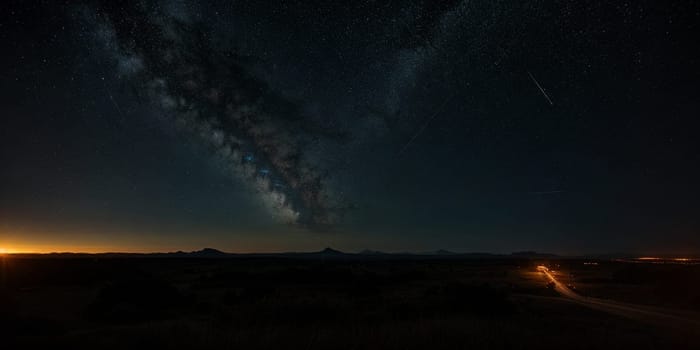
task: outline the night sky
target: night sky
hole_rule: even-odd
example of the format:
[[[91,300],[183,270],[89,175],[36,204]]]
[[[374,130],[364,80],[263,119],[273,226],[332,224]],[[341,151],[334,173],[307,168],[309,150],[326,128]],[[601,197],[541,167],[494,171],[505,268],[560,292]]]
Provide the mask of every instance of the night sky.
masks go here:
[[[328,246],[343,250],[427,251],[434,250],[506,252],[532,250],[560,253],[684,253],[700,251],[700,142],[697,138],[700,125],[700,61],[697,32],[700,28],[700,1],[346,1],[161,1],[11,1],[0,4],[0,70],[0,249],[7,251],[173,251],[212,247],[231,252],[316,250]]]

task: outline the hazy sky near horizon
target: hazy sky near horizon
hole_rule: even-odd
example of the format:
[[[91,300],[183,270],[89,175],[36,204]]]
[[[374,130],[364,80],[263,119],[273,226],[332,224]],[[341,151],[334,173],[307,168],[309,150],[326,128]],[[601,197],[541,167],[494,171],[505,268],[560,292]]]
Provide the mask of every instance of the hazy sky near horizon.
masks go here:
[[[695,33],[700,23],[700,3],[693,1],[554,2],[510,1],[353,1],[340,5],[322,1],[138,1],[116,2],[94,0],[61,4],[51,1],[11,1],[2,4],[0,35],[3,49],[0,88],[4,109],[0,118],[0,249],[16,251],[174,251],[213,247],[230,252],[312,250],[330,246],[343,250],[425,251],[438,249],[502,252],[533,250],[566,253],[609,252],[700,252],[700,143],[697,139],[700,72]]]

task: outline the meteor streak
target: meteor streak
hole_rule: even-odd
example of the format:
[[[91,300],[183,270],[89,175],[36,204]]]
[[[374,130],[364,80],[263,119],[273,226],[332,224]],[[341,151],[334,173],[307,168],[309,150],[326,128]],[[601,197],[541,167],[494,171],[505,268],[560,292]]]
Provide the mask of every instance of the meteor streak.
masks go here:
[[[532,74],[528,70],[528,74],[534,83],[538,88],[547,100],[552,107],[554,105],[552,101],[545,91]]]
[[[452,98],[453,97],[448,97],[439,107],[424,124],[418,131],[402,148],[399,152],[398,155],[400,155],[404,153],[404,152],[409,146],[427,127],[432,120],[443,110],[445,106]]]

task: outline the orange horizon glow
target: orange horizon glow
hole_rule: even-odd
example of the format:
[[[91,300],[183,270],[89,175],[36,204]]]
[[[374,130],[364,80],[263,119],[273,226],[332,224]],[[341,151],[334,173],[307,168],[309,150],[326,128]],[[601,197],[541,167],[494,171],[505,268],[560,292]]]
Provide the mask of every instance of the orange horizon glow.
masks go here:
[[[164,252],[194,250],[198,250],[205,247],[200,247],[194,248],[193,244],[184,244],[179,247],[172,245],[166,245],[160,246],[151,242],[150,244],[144,244],[139,248],[135,248],[131,245],[127,243],[109,245],[98,242],[85,242],[85,244],[65,245],[60,244],[40,243],[34,244],[14,241],[5,243],[5,242],[0,243],[0,254],[4,255],[15,254],[40,254],[63,253],[84,253],[88,254],[111,253],[141,253]]]
[[[195,236],[185,230],[180,231],[172,230],[167,235],[154,230],[109,229],[80,227],[56,227],[49,229],[34,227],[29,224],[13,226],[5,224],[0,226],[0,255],[19,254],[84,253],[88,254],[111,253],[162,253],[182,251],[186,252],[197,251],[208,247],[231,253],[274,253],[316,251],[329,247],[350,252],[366,249],[374,249],[390,252],[397,250],[386,247],[387,243],[383,240],[375,242],[365,237],[353,240],[342,240],[335,236],[331,236],[327,239],[322,239],[301,229],[284,231],[284,236],[273,230],[244,230],[229,232],[214,230],[199,230]],[[690,252],[665,253],[653,253],[629,260],[649,263],[665,261],[680,263],[693,263],[700,262],[700,256]],[[397,251],[422,251],[421,245],[411,244],[412,248],[404,248]]]
[[[113,250],[95,249],[80,249],[82,248],[74,249],[38,248],[14,248],[0,247],[0,255],[25,254],[40,254],[63,253],[85,253],[89,254],[104,253],[144,253],[149,251],[139,251],[124,249]]]
[[[114,247],[110,248],[104,247],[73,247],[75,248],[65,247],[47,246],[31,248],[24,246],[14,248],[4,247],[0,247],[0,255],[42,254],[59,254],[63,253],[82,254],[94,254],[117,253],[164,253],[182,251],[187,252],[200,250],[208,247],[190,247],[162,249],[132,249],[124,247]],[[260,253],[260,251],[232,251],[219,249],[228,253]],[[273,250],[269,251],[263,251],[272,253],[277,252],[287,252],[288,250]],[[211,248],[220,249],[216,247],[209,247]]]
[[[236,249],[232,249],[225,246],[218,245],[214,242],[190,243],[190,242],[180,245],[170,245],[146,244],[139,248],[135,248],[126,244],[116,244],[111,246],[103,245],[92,245],[88,244],[82,245],[22,244],[17,244],[13,242],[10,244],[3,244],[0,248],[0,255],[43,254],[58,254],[62,253],[85,254],[127,253],[165,253],[182,251],[187,252],[198,251],[205,248],[213,248],[228,253],[240,254],[253,253],[281,253],[297,251],[313,251],[323,249],[323,247],[286,247],[281,244],[263,244],[253,246],[240,244]]]
[[[280,253],[294,251],[314,251],[314,248],[298,250],[293,248],[285,249],[279,246],[273,247],[260,247],[261,249],[237,249],[231,250],[210,245],[196,246],[189,245],[176,247],[170,246],[157,247],[155,246],[137,249],[131,248],[123,245],[105,246],[91,245],[77,246],[45,245],[34,245],[21,244],[17,245],[6,245],[0,246],[0,255],[25,254],[56,254],[65,253],[82,254],[127,253],[164,253],[182,251],[187,252],[200,250],[207,247],[218,249],[225,252],[242,254],[251,253]],[[700,261],[700,258],[676,257],[664,257],[644,256],[633,259],[640,261],[664,261],[689,262]],[[596,263],[583,263],[586,264],[598,264]],[[538,266],[539,269],[545,266]]]
[[[212,248],[231,253],[266,253],[320,250],[327,246],[337,246],[336,242],[320,240],[302,229],[285,229],[283,237],[279,231],[271,230],[244,229],[236,231],[198,230],[195,236],[188,230],[168,229],[168,235],[154,229],[134,230],[94,227],[83,227],[76,225],[57,226],[47,229],[29,224],[19,225],[0,224],[0,254],[39,254],[62,253],[85,253],[89,254],[106,253],[149,253],[186,251],[184,252],[198,251],[204,248]]]

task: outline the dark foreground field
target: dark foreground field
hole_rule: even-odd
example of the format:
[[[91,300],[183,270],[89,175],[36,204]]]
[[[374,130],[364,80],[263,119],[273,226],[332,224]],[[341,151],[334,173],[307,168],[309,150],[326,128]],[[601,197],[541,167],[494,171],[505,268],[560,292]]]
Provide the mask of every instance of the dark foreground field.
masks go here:
[[[574,283],[581,278],[581,292],[628,302],[644,302],[686,311],[700,310],[699,271],[698,265],[646,265],[604,262],[594,266],[578,261],[555,262],[524,259],[342,259],[244,258],[222,259],[186,258],[111,258],[99,257],[57,258],[23,258],[3,256],[0,278],[0,346],[4,349],[44,348],[115,349],[131,348],[196,349],[522,349],[670,349],[700,349],[700,333],[606,314],[569,302],[547,286],[547,279],[535,269],[538,264],[557,266]]]

